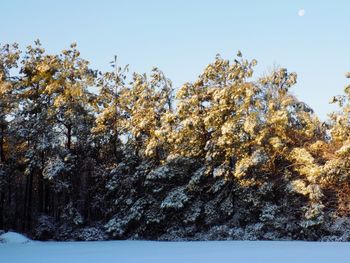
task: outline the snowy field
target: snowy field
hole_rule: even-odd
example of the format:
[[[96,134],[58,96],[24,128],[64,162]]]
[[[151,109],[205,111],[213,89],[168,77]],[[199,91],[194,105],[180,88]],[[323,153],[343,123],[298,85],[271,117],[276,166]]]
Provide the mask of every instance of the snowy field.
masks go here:
[[[169,263],[198,262],[202,263],[209,262],[237,262],[260,263],[264,262],[273,263],[306,262],[310,263],[315,262],[319,263],[326,262],[349,262],[350,254],[350,243],[327,243],[305,242],[270,242],[240,241],[206,242],[162,242],[140,241],[117,241],[95,242],[37,242],[29,241],[19,236],[11,236],[11,240],[4,243],[0,243],[0,263],[42,263],[89,263],[120,262],[125,263],[132,262],[153,263],[164,262]]]

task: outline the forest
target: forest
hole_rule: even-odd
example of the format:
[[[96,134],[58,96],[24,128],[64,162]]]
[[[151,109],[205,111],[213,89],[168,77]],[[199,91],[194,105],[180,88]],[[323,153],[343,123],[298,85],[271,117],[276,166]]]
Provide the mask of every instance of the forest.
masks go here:
[[[153,68],[150,74],[129,73],[128,66],[119,66],[116,56],[111,63],[110,71],[104,72],[91,68],[89,61],[82,58],[75,43],[58,54],[48,54],[38,40],[22,51],[17,43],[0,45],[0,229],[19,231],[39,240],[98,240],[121,239],[174,240],[301,240],[350,241],[350,85],[344,89],[344,94],[329,99],[338,106],[338,111],[329,114],[329,120],[321,121],[307,104],[297,99],[291,92],[297,81],[297,74],[284,68],[276,68],[264,76],[253,76],[257,60],[246,60],[240,51],[229,61],[217,55],[195,80],[174,89],[171,82],[159,68]]]

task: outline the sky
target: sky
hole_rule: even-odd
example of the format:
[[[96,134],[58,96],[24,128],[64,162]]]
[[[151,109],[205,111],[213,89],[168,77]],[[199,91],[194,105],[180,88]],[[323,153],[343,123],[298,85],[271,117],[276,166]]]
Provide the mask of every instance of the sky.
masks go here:
[[[244,1],[232,0],[201,1],[179,0],[168,1],[154,0],[141,1],[123,0],[59,0],[30,0],[2,0],[0,7],[0,44],[16,42],[23,48],[32,43],[36,39],[40,39],[45,49],[50,53],[57,53],[66,48],[73,42],[77,43],[83,57],[91,62],[92,67],[102,70],[110,70],[109,63],[116,54],[120,65],[130,64],[130,70],[141,73],[150,72],[153,66],[159,67],[173,83],[176,89],[186,82],[195,81],[206,65],[213,61],[216,54],[220,53],[222,57],[234,60],[237,50],[241,50],[245,58],[258,60],[255,75],[256,79],[276,66],[286,67],[290,72],[298,72],[298,83],[292,90],[293,94],[313,108],[320,118],[325,120],[330,112],[338,108],[329,104],[331,97],[343,93],[344,86],[350,82],[344,75],[350,68],[350,36],[349,32],[350,18],[350,1],[344,0],[331,1],[321,0],[248,0]]]

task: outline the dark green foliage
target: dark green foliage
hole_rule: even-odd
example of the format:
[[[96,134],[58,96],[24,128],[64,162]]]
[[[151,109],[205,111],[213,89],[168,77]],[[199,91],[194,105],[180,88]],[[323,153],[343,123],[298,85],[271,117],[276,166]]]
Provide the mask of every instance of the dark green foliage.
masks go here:
[[[117,67],[117,61],[113,61],[113,71],[103,73],[90,69],[88,61],[81,58],[75,44],[58,55],[47,54],[38,40],[34,46],[29,46],[21,58],[17,45],[0,45],[0,229],[22,231],[39,240],[92,240],[115,239],[196,240],[234,239],[296,240],[349,240],[350,187],[349,172],[349,105],[347,96],[335,98],[341,105],[342,113],[332,115],[331,123],[321,124],[312,110],[288,92],[296,82],[296,74],[281,68],[256,81],[251,80],[256,61],[243,60],[241,52],[233,63],[218,56],[204,71],[195,83],[186,83],[179,91],[175,101],[170,80],[156,67],[149,78],[146,74],[133,74],[132,81],[128,83],[127,68]],[[91,93],[92,87],[100,87],[100,94]]]

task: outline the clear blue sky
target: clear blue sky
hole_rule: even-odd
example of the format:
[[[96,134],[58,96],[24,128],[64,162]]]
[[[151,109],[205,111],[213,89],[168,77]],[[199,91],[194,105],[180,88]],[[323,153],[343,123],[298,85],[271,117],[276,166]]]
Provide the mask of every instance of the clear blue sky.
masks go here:
[[[350,83],[344,76],[345,72],[350,71],[350,36],[349,32],[350,20],[350,1],[342,0],[335,1],[269,0],[226,1],[222,0],[210,1],[160,1],[150,0],[146,1],[68,0],[53,1],[25,0],[2,0],[1,5],[0,26],[0,43],[18,42],[23,47],[39,38],[48,52],[57,52],[69,46],[70,42],[77,42],[83,57],[91,61],[92,66],[103,70],[108,69],[110,61],[116,53],[121,64],[130,64],[131,71],[149,72],[153,65],[161,68],[177,87],[187,81],[193,81],[206,65],[211,62],[217,52],[226,58],[233,58],[238,49],[248,58],[256,58],[259,62],[256,72],[257,77],[276,65],[282,66],[298,73],[298,83],[294,89],[294,94],[314,108],[322,119],[334,108],[327,103],[332,95],[342,94],[345,83]],[[300,9],[305,9],[305,15],[301,17],[297,14]]]

